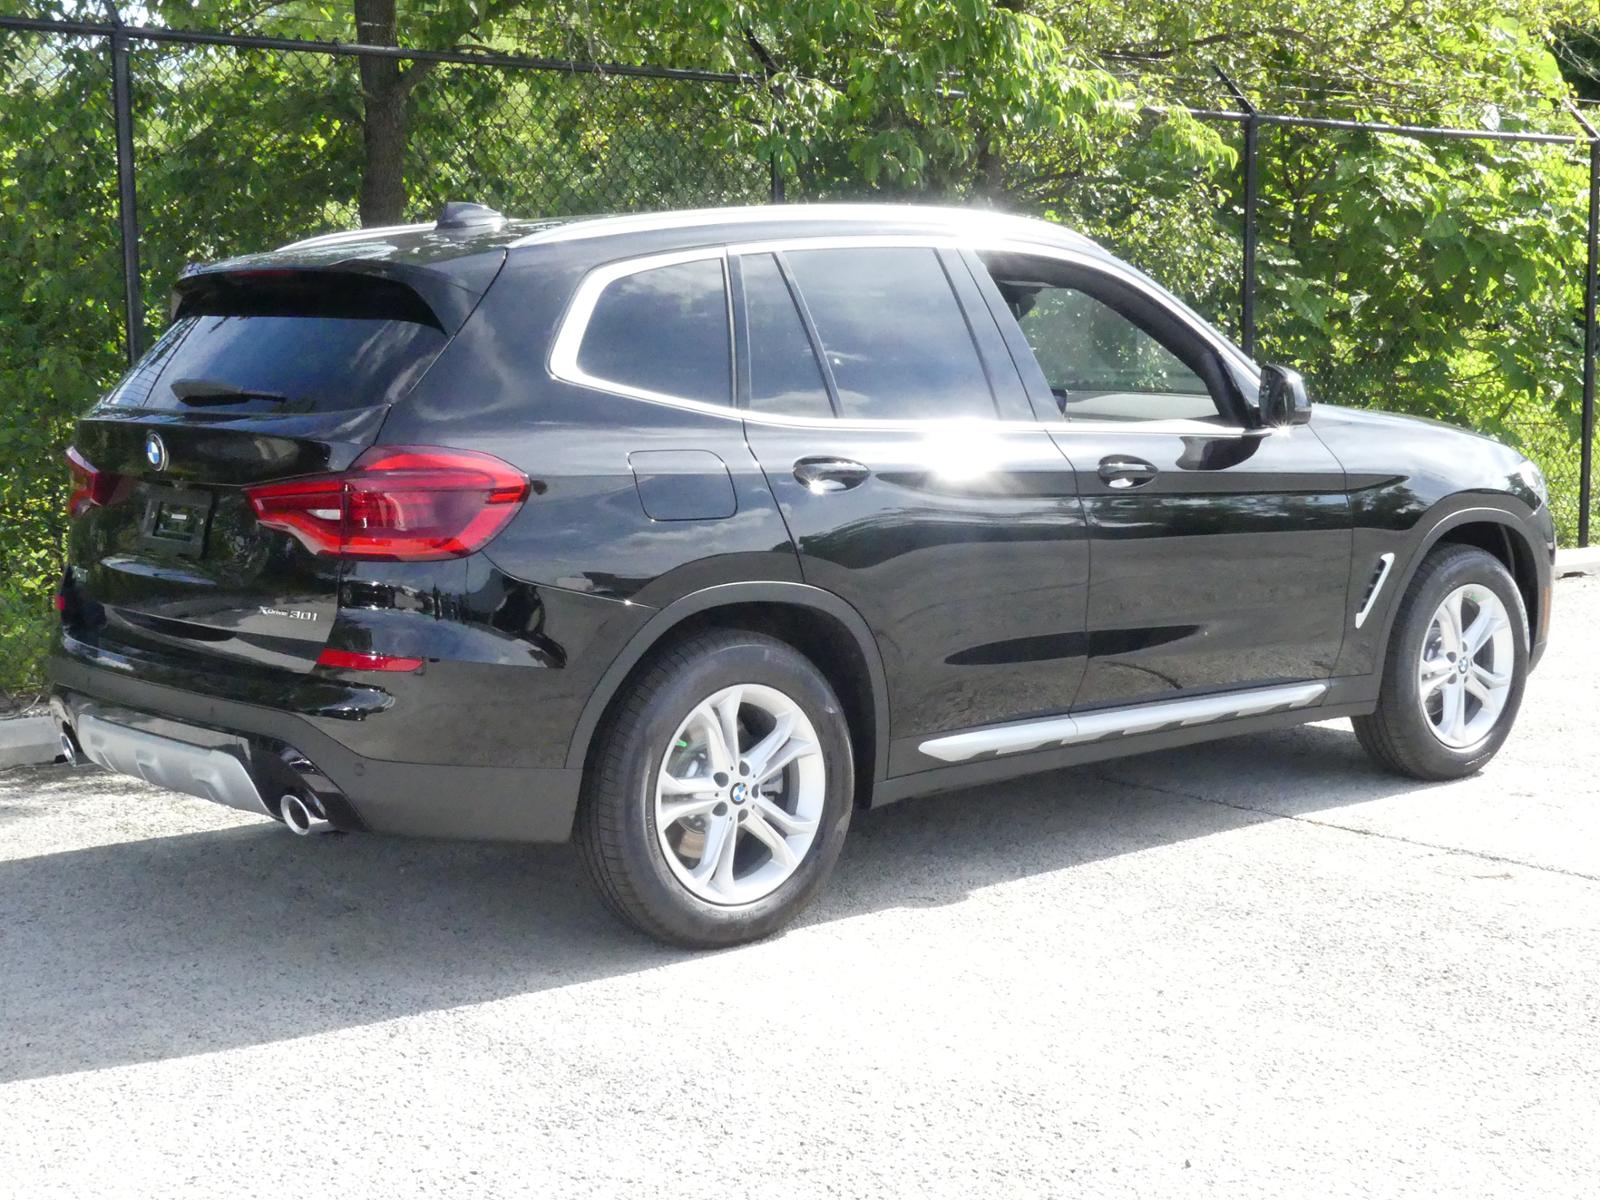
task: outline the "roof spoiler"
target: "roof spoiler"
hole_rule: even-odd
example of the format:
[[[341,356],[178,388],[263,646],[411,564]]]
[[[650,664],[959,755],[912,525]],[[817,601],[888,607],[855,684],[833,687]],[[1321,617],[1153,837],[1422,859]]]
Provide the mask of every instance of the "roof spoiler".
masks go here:
[[[454,334],[471,314],[503,261],[502,254],[489,270],[471,276],[415,265],[360,257],[325,263],[274,261],[268,256],[191,266],[182,272],[171,294],[170,317],[219,303],[253,308],[246,295],[253,287],[263,293],[263,313],[271,307],[266,295],[276,290],[273,281],[283,284],[326,282],[328,296],[347,291],[350,284],[366,278],[388,292],[397,316],[437,326],[448,334]]]

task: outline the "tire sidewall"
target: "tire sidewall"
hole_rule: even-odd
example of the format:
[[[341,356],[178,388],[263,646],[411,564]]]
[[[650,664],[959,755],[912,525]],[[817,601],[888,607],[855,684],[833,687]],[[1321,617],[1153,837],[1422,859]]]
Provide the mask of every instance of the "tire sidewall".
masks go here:
[[[1424,768],[1440,777],[1453,777],[1479,769],[1496,754],[1514,726],[1524,691],[1529,653],[1527,613],[1516,584],[1498,561],[1482,550],[1464,548],[1450,554],[1422,578],[1406,603],[1386,667],[1386,692],[1395,704],[1390,719],[1422,762]],[[1419,699],[1418,667],[1425,638],[1437,609],[1449,593],[1465,585],[1485,586],[1495,594],[1513,620],[1514,659],[1511,688],[1504,708],[1490,732],[1476,744],[1462,749],[1451,748],[1439,741],[1423,713]]]
[[[763,937],[794,917],[826,881],[841,851],[853,807],[854,786],[852,754],[847,725],[839,703],[821,674],[797,653],[777,641],[754,635],[748,640],[724,645],[694,661],[655,693],[630,735],[625,758],[622,849],[642,898],[678,939],[699,944],[729,943]],[[759,684],[776,688],[800,706],[816,731],[827,766],[823,810],[815,839],[795,872],[770,894],[744,905],[718,905],[696,896],[679,881],[668,864],[656,830],[654,784],[673,737],[692,709],[716,691],[738,684]]]

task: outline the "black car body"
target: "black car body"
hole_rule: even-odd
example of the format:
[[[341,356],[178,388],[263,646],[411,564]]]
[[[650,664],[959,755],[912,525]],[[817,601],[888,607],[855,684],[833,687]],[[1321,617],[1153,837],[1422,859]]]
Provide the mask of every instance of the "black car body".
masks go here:
[[[1433,422],[1333,407],[1263,412],[1261,369],[1170,294],[1080,236],[1041,222],[958,210],[816,206],[694,212],[565,222],[516,222],[468,209],[437,225],[339,235],[188,271],[175,290],[173,329],[77,427],[78,486],[53,671],[55,708],[76,753],[282,819],[279,795],[298,796],[335,829],[551,841],[569,836],[598,733],[654,651],[690,630],[756,628],[793,647],[824,673],[848,721],[858,804],[1299,722],[1374,711],[1400,598],[1427,555],[1440,544],[1473,546],[1504,564],[1525,607],[1527,666],[1542,652],[1549,614],[1554,532],[1536,469],[1494,441]],[[1035,353],[1050,321],[1069,331],[1072,354]],[[1104,354],[1103,378],[1073,363]],[[295,489],[324,487],[324,509]]]

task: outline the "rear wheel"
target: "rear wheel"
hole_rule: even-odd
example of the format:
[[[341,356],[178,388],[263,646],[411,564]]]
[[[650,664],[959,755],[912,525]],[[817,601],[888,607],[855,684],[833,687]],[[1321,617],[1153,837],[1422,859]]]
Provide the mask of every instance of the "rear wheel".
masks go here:
[[[763,937],[790,921],[820,888],[836,861],[849,823],[854,789],[849,730],[831,686],[811,662],[787,645],[762,634],[721,631],[694,636],[656,656],[604,729],[587,778],[577,832],[591,876],[608,907],[626,922],[662,940],[695,947],[724,946]]]
[[[1474,546],[1445,546],[1428,555],[1402,601],[1388,647],[1378,708],[1372,715],[1352,720],[1360,743],[1376,761],[1394,771],[1426,780],[1456,779],[1479,770],[1494,756],[1508,735],[1520,705],[1528,659],[1527,617],[1520,593],[1503,564]]]

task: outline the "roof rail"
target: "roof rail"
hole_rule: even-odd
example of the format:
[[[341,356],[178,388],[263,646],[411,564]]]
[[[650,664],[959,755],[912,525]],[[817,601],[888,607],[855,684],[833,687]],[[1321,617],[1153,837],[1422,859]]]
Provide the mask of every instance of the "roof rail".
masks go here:
[[[311,237],[280,246],[278,250],[288,250],[359,242],[401,233],[425,230],[433,227],[431,223],[360,228],[355,230],[337,231]]]

